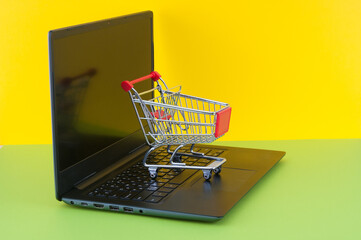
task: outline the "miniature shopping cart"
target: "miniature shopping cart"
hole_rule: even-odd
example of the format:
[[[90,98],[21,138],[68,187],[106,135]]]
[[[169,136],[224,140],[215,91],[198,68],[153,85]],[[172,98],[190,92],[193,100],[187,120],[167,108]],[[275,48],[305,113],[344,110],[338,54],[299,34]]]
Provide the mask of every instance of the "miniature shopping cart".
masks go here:
[[[190,169],[202,170],[204,178],[208,181],[212,176],[212,171],[216,174],[220,173],[222,164],[226,163],[226,159],[212,156],[208,156],[203,153],[194,151],[194,145],[198,143],[210,143],[222,136],[228,131],[231,112],[231,108],[228,104],[202,98],[186,95],[181,93],[181,85],[170,89],[169,88],[159,74],[155,71],[148,75],[131,81],[123,81],[121,84],[123,89],[130,94],[131,99],[140,124],[146,140],[150,148],[146,153],[143,160],[143,165],[149,169],[151,179],[155,179],[159,168]],[[147,163],[148,156],[156,149],[167,145],[167,152],[170,154],[169,163],[165,164],[153,164]],[[157,82],[157,86],[151,89],[138,93],[134,88],[133,84],[143,81],[149,79]],[[196,166],[188,165],[182,161],[182,156],[184,158],[189,157],[204,158],[212,161],[206,166]],[[187,144],[191,144],[190,148],[185,147],[182,151],[178,151]]]

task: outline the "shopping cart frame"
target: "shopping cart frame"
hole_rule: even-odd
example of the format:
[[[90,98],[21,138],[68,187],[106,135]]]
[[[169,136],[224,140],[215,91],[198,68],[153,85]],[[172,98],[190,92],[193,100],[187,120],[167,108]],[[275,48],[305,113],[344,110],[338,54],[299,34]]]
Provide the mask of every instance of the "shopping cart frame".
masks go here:
[[[178,91],[171,91],[168,87],[158,72],[155,71],[148,75],[131,81],[123,81],[121,85],[124,90],[129,93],[136,114],[147,143],[151,147],[145,154],[143,160],[144,166],[148,168],[151,178],[155,180],[159,168],[184,169],[189,169],[202,170],[204,178],[207,180],[211,179],[213,173],[220,174],[222,165],[226,162],[225,158],[210,156],[203,153],[194,151],[194,147],[196,143],[209,143],[224,135],[228,130],[231,107],[226,103],[220,102],[198,97],[188,95],[180,93],[181,89],[180,85]],[[188,129],[182,129],[181,124],[186,127],[190,125],[196,125],[200,128],[212,127],[216,130],[207,135],[208,138],[204,139],[202,134],[184,134],[179,137],[183,138],[183,142],[178,142],[175,144],[173,136],[170,137],[170,141],[167,140],[173,130],[172,123],[174,126],[178,124],[180,128],[188,133]],[[167,152],[171,155],[169,159],[169,165],[161,164],[153,164],[147,163],[147,159],[153,151],[162,146],[167,146]],[[208,111],[182,106],[177,106],[176,97],[192,99],[190,101],[202,102],[204,108],[204,103],[210,104],[214,104],[214,109],[216,109],[216,105],[221,108],[217,111]],[[213,123],[187,122],[183,112],[189,112],[195,114],[203,114],[206,120],[206,114],[210,119],[214,119]],[[188,165],[182,161],[182,156],[187,157],[191,157],[202,158],[214,161],[205,166],[196,166]],[[149,90],[139,93],[135,89],[133,84],[143,81],[149,79],[157,82],[157,86]],[[169,120],[173,117],[160,109],[169,109],[183,113],[184,122],[173,120]],[[156,102],[153,97],[151,100],[145,100],[140,96],[158,90],[160,96],[158,97],[161,102]],[[215,118],[228,118],[226,128],[220,126],[221,132],[217,131],[217,126],[214,125],[218,123]],[[191,144],[189,153],[179,152],[177,151],[189,144]],[[161,125],[172,126],[163,132],[159,130]],[[147,132],[142,121],[146,121],[151,131]],[[172,104],[166,104],[166,97],[171,96]],[[154,113],[147,108],[155,109],[158,108]],[[141,110],[138,110],[136,103],[140,105]],[[172,152],[171,146],[177,146]],[[162,86],[158,80],[161,80]],[[142,116],[139,111],[143,112]],[[157,118],[155,113],[157,113],[158,119]]]

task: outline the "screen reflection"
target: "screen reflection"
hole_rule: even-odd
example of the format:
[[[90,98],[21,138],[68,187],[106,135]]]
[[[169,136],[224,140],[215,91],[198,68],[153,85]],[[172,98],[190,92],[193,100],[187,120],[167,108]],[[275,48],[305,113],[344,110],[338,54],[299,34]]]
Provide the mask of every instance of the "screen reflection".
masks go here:
[[[148,74],[152,71],[151,28],[151,23],[149,19],[141,20],[109,26],[90,31],[58,38],[52,40],[52,55],[55,115],[55,125],[59,170],[63,170],[129,135],[140,128],[129,95],[123,91],[120,84],[124,80],[130,80]],[[139,92],[152,88],[152,84],[150,80],[135,85]]]

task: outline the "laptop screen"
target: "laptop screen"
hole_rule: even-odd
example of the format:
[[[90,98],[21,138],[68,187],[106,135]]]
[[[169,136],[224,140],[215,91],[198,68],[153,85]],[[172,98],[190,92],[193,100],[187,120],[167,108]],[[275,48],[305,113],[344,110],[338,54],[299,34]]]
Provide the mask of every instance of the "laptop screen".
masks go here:
[[[140,17],[129,20],[125,18],[117,20],[109,20],[66,29],[56,30],[51,34],[50,45],[51,59],[53,122],[53,130],[55,135],[54,142],[57,152],[57,166],[59,171],[63,171],[129,136],[141,128],[140,127],[128,93],[124,92],[120,85],[123,80],[131,80],[148,74],[153,70],[152,25],[150,17]],[[136,89],[140,92],[151,88],[153,83],[149,80],[135,85]]]

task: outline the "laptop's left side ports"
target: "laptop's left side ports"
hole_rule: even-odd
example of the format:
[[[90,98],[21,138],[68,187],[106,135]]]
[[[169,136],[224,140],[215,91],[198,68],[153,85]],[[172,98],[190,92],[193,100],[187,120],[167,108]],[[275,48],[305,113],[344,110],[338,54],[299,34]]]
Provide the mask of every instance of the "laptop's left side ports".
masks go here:
[[[98,204],[94,203],[93,206],[97,208],[104,208],[104,205],[102,204]]]
[[[114,211],[118,211],[120,209],[118,208],[120,207],[116,206],[109,205],[109,209]]]
[[[127,207],[125,207],[123,208],[124,212],[128,212],[132,213],[133,212],[133,208]]]

